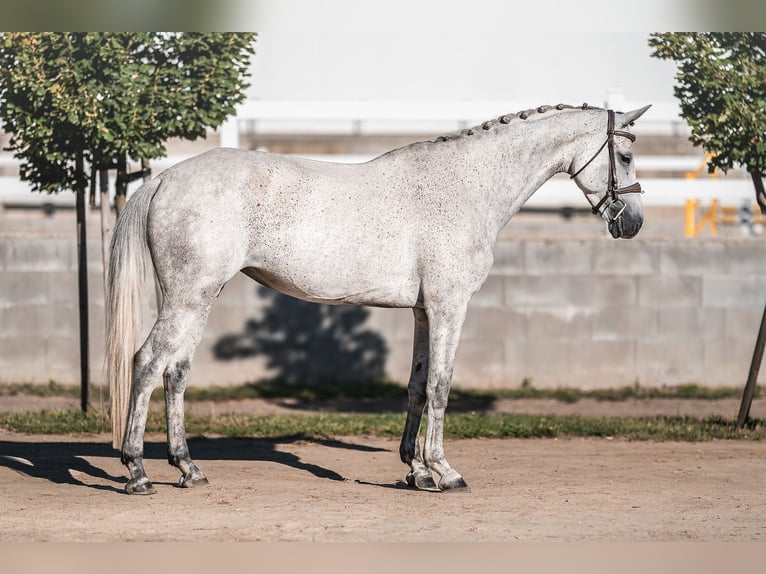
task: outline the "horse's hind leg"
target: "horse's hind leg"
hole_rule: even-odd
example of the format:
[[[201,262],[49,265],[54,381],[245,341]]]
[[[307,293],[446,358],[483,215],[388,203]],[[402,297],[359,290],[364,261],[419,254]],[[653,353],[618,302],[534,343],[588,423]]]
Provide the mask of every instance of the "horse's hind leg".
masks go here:
[[[187,304],[179,308],[166,301],[161,310],[160,314],[147,339],[136,354],[134,360],[134,372],[129,413],[126,432],[122,447],[121,461],[128,467],[130,478],[124,489],[130,494],[149,494],[154,492],[153,486],[146,474],[143,463],[144,435],[151,392],[160,382],[174,358],[187,343],[190,333],[201,332],[210,303],[201,301],[195,305]],[[183,361],[173,363],[178,367]]]
[[[423,411],[426,403],[426,386],[429,368],[429,340],[428,320],[424,309],[414,308],[414,324],[415,322],[412,365],[408,388],[408,409],[406,422],[400,446],[400,456],[403,462],[409,465],[411,469],[406,478],[408,485],[423,489],[435,489],[436,485],[432,477],[430,469],[425,465],[420,451],[419,436]]]
[[[184,401],[183,397],[194,352],[199,342],[209,310],[209,306],[195,321],[196,329],[190,332],[185,342],[174,356],[164,372],[163,381],[165,396],[167,422],[168,462],[180,470],[182,475],[179,481],[179,486],[188,488],[193,486],[207,484],[208,480],[200,469],[192,462],[186,438],[184,418]]]

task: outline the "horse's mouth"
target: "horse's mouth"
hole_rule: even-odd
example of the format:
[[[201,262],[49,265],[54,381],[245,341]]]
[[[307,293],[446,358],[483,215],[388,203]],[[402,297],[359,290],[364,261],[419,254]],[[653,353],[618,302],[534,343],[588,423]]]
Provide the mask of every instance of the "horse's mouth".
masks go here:
[[[634,221],[632,219],[627,226],[624,217],[619,217],[608,222],[608,229],[612,237],[616,239],[623,238],[628,239],[637,235],[642,226],[643,218],[639,218]]]
[[[618,220],[613,220],[608,223],[608,229],[613,238],[617,239],[622,237],[622,231],[620,223],[621,219],[616,219]]]

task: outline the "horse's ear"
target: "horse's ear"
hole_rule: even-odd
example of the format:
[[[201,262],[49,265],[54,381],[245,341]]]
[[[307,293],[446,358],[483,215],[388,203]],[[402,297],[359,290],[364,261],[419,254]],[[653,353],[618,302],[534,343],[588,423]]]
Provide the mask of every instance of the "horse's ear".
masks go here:
[[[626,127],[633,124],[636,120],[642,116],[651,106],[651,104],[629,112],[624,113],[620,119],[622,123],[622,127]]]

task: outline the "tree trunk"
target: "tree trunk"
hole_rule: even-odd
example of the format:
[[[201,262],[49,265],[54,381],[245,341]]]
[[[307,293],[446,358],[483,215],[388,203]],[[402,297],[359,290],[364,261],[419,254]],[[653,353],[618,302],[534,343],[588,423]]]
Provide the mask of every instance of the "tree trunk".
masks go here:
[[[102,244],[102,253],[105,301],[108,288],[107,280],[109,260],[109,247],[111,240],[112,229],[111,208],[109,200],[109,188],[108,190],[109,181],[108,170],[102,168],[99,172],[100,206],[101,234]]]
[[[742,398],[737,423],[736,429],[741,431],[748,418],[753,398],[755,394],[756,386],[765,346],[766,346],[766,307],[765,307],[756,341],[747,380]]]
[[[78,290],[79,312],[80,355],[81,377],[81,408],[83,412],[87,412],[88,402],[89,378],[89,331],[87,268],[86,223],[85,210],[85,186],[81,183],[84,178],[84,167],[83,152],[79,151],[76,161],[76,171],[79,181],[76,191],[77,248],[78,258]]]
[[[96,208],[96,195],[95,188],[96,170],[95,166],[91,166],[90,180],[89,203],[89,208]]]
[[[761,214],[766,215],[766,192],[764,189],[763,176],[764,175],[753,170],[748,170],[751,176],[754,185],[756,200],[760,208]]]
[[[128,183],[127,164],[126,152],[119,152],[117,159],[117,170],[115,188],[115,198],[116,216],[119,217],[126,204]]]

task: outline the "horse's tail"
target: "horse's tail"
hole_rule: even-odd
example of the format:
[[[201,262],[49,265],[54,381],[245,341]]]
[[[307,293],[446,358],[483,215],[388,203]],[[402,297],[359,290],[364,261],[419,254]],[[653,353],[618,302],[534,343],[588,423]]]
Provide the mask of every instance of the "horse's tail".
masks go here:
[[[113,445],[116,449],[121,447],[126,428],[133,372],[133,358],[138,347],[141,327],[141,297],[144,286],[150,255],[147,245],[147,217],[150,204],[160,183],[160,179],[154,179],[141,187],[128,202],[117,222],[111,242],[107,282],[106,325],[106,370],[110,393]]]

